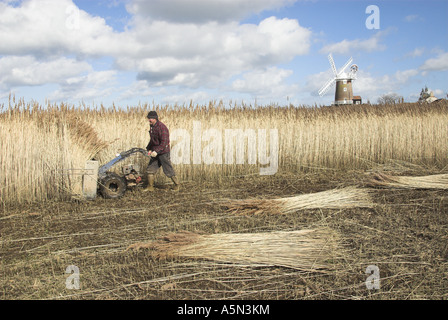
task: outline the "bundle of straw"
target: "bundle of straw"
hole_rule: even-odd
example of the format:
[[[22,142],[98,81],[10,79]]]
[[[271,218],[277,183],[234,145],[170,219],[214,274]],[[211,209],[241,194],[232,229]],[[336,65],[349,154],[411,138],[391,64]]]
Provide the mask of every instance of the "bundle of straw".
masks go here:
[[[231,233],[204,235],[188,232],[183,232],[165,235],[160,241],[145,243],[132,244],[128,249],[150,248],[154,257],[160,259],[179,257],[213,260],[228,263],[234,263],[264,266],[278,266],[310,271],[311,270],[329,269],[333,260],[339,258],[338,251],[339,238],[336,232],[327,228],[307,230],[269,232],[263,233],[251,233],[235,234]]]
[[[397,188],[416,189],[448,189],[448,174],[443,174],[424,176],[393,176],[379,173],[372,176],[374,177],[370,179],[369,183],[374,186],[385,187]]]
[[[284,214],[296,212],[300,210],[321,208],[326,209],[338,209],[360,207],[372,207],[373,203],[368,190],[355,187],[345,187],[347,188],[337,189],[315,193],[302,195],[291,197],[268,200],[263,199],[239,200],[230,202],[227,206],[229,212],[241,214],[259,214],[263,213],[278,214]]]

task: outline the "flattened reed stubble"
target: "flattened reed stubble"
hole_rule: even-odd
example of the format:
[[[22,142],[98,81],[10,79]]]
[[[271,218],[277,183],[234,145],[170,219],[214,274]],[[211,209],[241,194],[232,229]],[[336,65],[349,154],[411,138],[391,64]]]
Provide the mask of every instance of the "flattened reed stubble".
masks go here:
[[[157,259],[167,259],[177,257],[196,259],[204,259],[230,263],[270,266],[278,266],[303,270],[331,269],[335,260],[341,257],[342,249],[340,245],[340,238],[336,231],[323,227],[322,228],[288,231],[280,231],[257,233],[229,233],[202,235],[186,231],[168,234],[157,241],[145,243],[137,243],[128,247],[129,250],[149,249],[153,257]]]

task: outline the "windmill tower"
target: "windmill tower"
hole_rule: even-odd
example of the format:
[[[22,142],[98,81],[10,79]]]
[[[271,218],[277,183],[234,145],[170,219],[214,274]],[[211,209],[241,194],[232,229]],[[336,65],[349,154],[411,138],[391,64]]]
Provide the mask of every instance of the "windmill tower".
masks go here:
[[[349,104],[353,104],[353,96],[352,81],[356,79],[356,74],[358,70],[358,66],[355,64],[351,65],[349,73],[346,70],[353,60],[351,57],[342,68],[338,72],[335,65],[331,52],[328,57],[334,76],[328,80],[326,84],[319,90],[318,95],[323,96],[334,83],[336,83],[335,98],[334,105]]]

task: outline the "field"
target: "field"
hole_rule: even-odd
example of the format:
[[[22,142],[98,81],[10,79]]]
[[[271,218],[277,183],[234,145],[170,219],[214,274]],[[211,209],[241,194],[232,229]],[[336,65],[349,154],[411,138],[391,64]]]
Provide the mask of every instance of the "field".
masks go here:
[[[0,209],[1,239],[0,294],[2,299],[124,299],[204,300],[213,299],[319,300],[364,299],[372,300],[423,299],[439,300],[448,298],[448,201],[445,189],[382,187],[372,185],[372,176],[377,173],[401,176],[428,176],[448,173],[447,104],[419,105],[415,104],[333,107],[230,107],[217,104],[173,108],[148,106],[116,110],[27,105],[20,101],[2,110],[0,117],[2,128],[1,139],[2,205]],[[104,163],[120,151],[135,147],[145,147],[148,139],[145,113],[156,108],[172,131],[191,135],[189,159],[183,153],[175,167],[182,182],[181,191],[170,191],[170,181],[159,173],[154,194],[143,193],[140,189],[131,190],[118,200],[98,198],[92,201],[76,200],[80,178],[76,170],[82,170],[85,161],[93,157]],[[228,247],[219,247],[225,236],[263,236],[275,232],[325,228],[337,234],[337,242],[330,253],[325,253],[324,269],[302,264],[302,256],[287,265],[276,260],[269,264],[268,243],[261,246],[246,260],[225,261],[217,258],[219,249],[239,256]],[[354,186],[370,191],[372,203],[370,207],[311,208],[283,213],[242,214],[229,211],[229,203],[235,200],[261,200],[268,205],[276,199],[310,194]],[[245,129],[266,129],[266,151],[278,146],[278,164],[275,174],[261,175],[260,152],[257,163],[250,164],[250,145],[236,151],[246,151],[245,164],[220,162],[215,152],[206,155],[207,146],[214,146],[207,137],[216,138],[227,129]],[[204,236],[202,256],[181,256],[187,251],[184,246],[176,253],[163,257],[151,245],[164,235],[184,231]],[[201,163],[194,164],[194,120],[202,126]],[[372,266],[379,272],[378,287],[368,287]],[[79,283],[66,281],[73,279],[71,266],[77,266]],[[283,237],[278,250],[283,256],[289,253],[281,244],[290,245]],[[270,129],[277,129],[278,141],[269,138],[276,135]],[[79,288],[71,288],[68,284],[79,284]]]

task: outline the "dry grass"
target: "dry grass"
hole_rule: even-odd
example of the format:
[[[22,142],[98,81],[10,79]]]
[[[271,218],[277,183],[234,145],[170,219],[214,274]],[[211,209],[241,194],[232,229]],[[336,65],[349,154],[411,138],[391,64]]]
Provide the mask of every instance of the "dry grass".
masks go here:
[[[321,229],[251,233],[226,233],[205,235],[189,232],[181,232],[164,235],[159,241],[144,244],[140,243],[132,245],[127,249],[151,248],[153,257],[159,259],[164,259],[176,257],[215,260],[220,262],[283,267],[311,271],[330,268],[334,260],[341,257],[338,253],[339,236],[335,232],[327,228]]]
[[[369,183],[373,186],[392,188],[417,189],[435,189],[448,190],[448,174],[440,174],[424,176],[395,176],[378,173],[373,175],[373,177],[369,179]]]
[[[374,206],[373,202],[370,195],[371,191],[366,189],[354,187],[345,187],[347,188],[336,189],[320,192],[295,196],[291,197],[268,200],[264,199],[237,200],[233,201],[226,205],[229,212],[237,214],[283,214],[294,213],[298,211],[312,209],[333,209],[356,208],[370,208]]]

